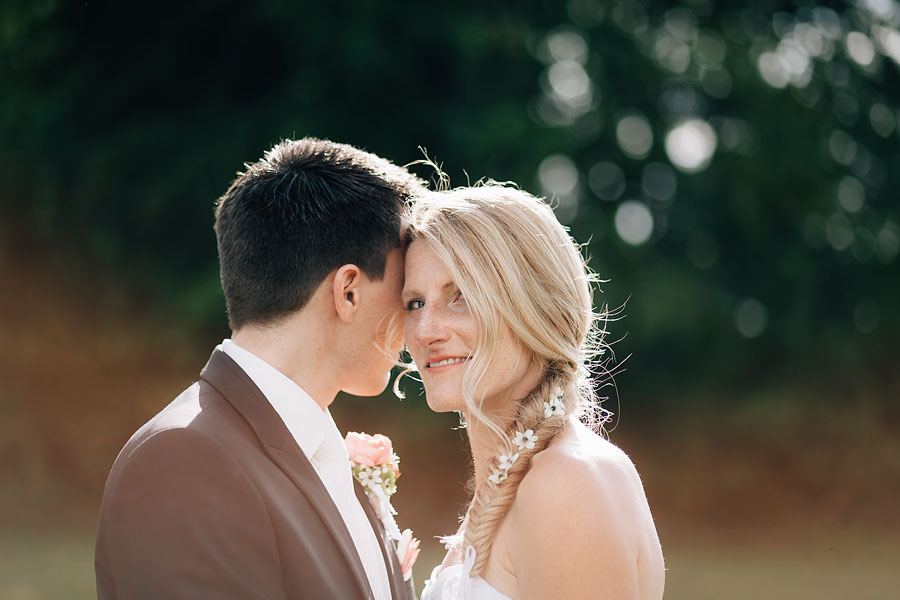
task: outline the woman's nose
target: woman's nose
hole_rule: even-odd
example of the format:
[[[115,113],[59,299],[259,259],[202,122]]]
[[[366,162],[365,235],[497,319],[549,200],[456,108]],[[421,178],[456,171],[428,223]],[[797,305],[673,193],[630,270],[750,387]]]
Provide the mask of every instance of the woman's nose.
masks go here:
[[[416,316],[414,329],[414,333],[417,343],[424,347],[447,340],[449,336],[445,321],[439,312],[424,306]]]

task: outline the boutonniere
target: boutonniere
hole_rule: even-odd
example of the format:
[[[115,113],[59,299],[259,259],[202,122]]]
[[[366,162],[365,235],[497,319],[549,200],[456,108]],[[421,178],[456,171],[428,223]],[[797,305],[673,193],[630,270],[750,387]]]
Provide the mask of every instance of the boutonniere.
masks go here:
[[[364,433],[348,432],[345,439],[345,444],[350,458],[352,475],[362,484],[371,503],[388,536],[397,542],[398,557],[405,581],[411,577],[411,569],[419,553],[419,541],[412,537],[412,531],[407,529],[401,533],[394,518],[397,513],[390,502],[390,497],[397,491],[396,482],[401,473],[399,469],[399,458],[393,451],[391,440],[382,434],[369,435]]]

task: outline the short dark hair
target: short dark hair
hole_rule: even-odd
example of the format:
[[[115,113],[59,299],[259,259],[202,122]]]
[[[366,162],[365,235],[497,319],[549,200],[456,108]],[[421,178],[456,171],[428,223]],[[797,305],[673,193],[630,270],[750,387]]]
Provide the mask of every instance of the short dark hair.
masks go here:
[[[371,279],[383,278],[388,251],[400,246],[400,217],[407,198],[423,190],[422,183],[407,171],[377,156],[347,145],[311,138],[284,140],[269,150],[261,160],[246,166],[216,204],[215,219],[221,278],[231,327],[234,331],[247,324],[267,324],[303,308],[327,274],[345,264],[355,264]]]

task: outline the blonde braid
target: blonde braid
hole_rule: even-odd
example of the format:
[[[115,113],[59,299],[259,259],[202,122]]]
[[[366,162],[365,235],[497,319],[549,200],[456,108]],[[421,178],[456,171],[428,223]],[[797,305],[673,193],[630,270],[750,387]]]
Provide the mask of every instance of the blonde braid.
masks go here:
[[[507,436],[499,445],[497,454],[511,455],[518,452],[519,457],[506,472],[507,477],[498,484],[485,479],[476,490],[467,512],[462,529],[462,548],[473,546],[476,552],[476,559],[470,576],[477,576],[486,566],[497,530],[507,513],[521,481],[530,468],[533,457],[548,446],[549,442],[567,425],[567,418],[574,408],[570,393],[565,394],[566,414],[555,414],[546,419],[544,412],[544,403],[556,387],[563,387],[559,377],[549,377],[522,402],[516,418],[506,431]],[[533,448],[520,450],[513,443],[513,434],[531,429],[537,438]]]

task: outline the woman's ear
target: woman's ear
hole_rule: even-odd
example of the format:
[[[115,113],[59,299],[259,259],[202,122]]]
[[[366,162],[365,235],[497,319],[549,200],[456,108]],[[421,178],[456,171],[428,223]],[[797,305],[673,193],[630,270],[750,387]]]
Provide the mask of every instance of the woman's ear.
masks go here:
[[[361,293],[360,294],[361,270],[356,265],[346,264],[339,268],[335,273],[332,286],[333,300],[338,317],[347,324],[352,322],[360,305]]]

